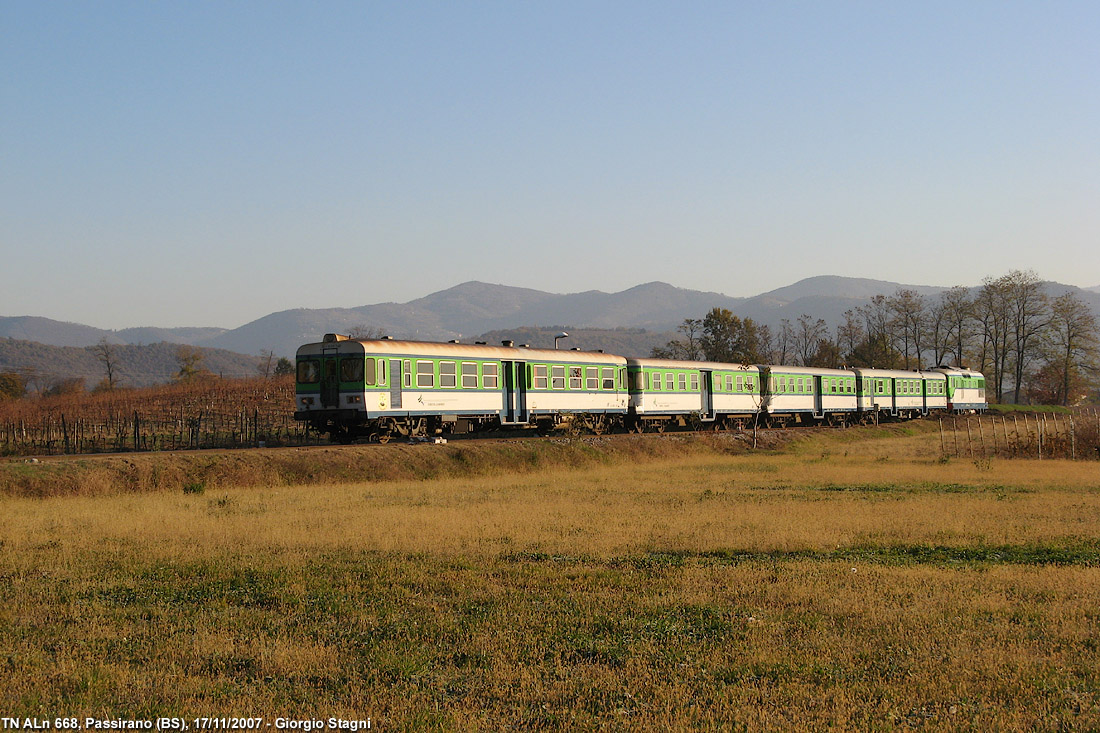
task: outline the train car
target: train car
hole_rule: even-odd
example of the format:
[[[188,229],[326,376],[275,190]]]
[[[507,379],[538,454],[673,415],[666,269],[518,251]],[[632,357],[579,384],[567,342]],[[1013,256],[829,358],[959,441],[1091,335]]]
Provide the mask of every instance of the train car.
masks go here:
[[[952,412],[961,412],[965,413],[982,412],[988,409],[985,388],[985,379],[983,373],[962,367],[956,368],[940,366],[930,371],[942,373],[946,379],[947,399],[947,409]]]
[[[948,410],[947,389],[947,377],[939,372],[928,370],[921,372],[925,397],[926,414],[931,413],[944,412]]]
[[[910,418],[927,415],[934,410],[947,410],[946,381],[941,373],[929,371],[916,371],[861,368],[856,368],[860,391],[859,401],[861,410],[865,415],[879,417]]]
[[[303,345],[297,351],[296,419],[344,443],[363,437],[383,442],[396,435],[409,436],[448,432],[468,432],[496,426],[553,426],[565,419],[582,419],[588,428],[600,431],[626,414],[625,358],[596,352],[564,351],[516,347],[505,341],[502,347],[393,340],[359,340],[328,333],[321,342]]]
[[[768,365],[760,367],[764,388],[762,409],[772,423],[782,424],[790,420],[799,423],[812,420],[825,420],[836,423],[850,421],[857,413],[856,386],[856,374],[850,370]]]
[[[755,417],[760,407],[760,381],[759,368],[751,365],[649,358],[627,358],[629,397],[629,425],[636,430],[653,429],[662,430],[668,425],[709,424],[716,427],[741,424]]]

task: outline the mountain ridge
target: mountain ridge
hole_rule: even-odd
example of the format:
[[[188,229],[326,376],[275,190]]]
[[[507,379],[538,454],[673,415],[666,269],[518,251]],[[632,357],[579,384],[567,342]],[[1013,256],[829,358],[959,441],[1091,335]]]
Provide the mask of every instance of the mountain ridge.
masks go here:
[[[702,318],[713,306],[776,328],[784,318],[794,321],[804,312],[835,326],[845,311],[863,304],[875,294],[889,295],[904,287],[932,298],[948,288],[822,274],[748,298],[682,288],[660,281],[643,283],[612,294],[598,290],[561,294],[472,280],[402,303],[386,302],[347,308],[297,308],[274,312],[234,329],[194,327],[175,328],[139,327],[114,331],[32,316],[0,317],[0,338],[13,338],[60,346],[91,346],[105,338],[110,343],[145,343],[158,340],[256,355],[266,351],[290,358],[299,344],[320,340],[323,333],[380,330],[392,336],[422,340],[474,339],[483,334],[564,324],[567,328],[595,330],[638,329],[660,333],[672,332],[687,318]],[[1100,292],[1048,282],[1048,292],[1075,291],[1100,315]]]

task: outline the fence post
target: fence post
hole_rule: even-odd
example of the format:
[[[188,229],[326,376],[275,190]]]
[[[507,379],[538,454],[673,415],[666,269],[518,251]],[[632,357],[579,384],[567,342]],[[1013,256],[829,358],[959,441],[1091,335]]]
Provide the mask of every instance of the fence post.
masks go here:
[[[968,438],[968,447],[970,456],[973,460],[974,454],[972,440],[971,425],[968,416],[966,419],[966,423]]]
[[[1076,448],[1075,425],[1074,415],[1071,412],[1070,417],[1070,427],[1071,449],[1071,460],[1076,460]]]

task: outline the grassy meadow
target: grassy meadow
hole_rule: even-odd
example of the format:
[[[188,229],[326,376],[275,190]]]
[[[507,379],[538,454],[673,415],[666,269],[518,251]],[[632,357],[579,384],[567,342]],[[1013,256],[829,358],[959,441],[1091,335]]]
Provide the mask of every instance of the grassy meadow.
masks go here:
[[[540,464],[435,473],[433,478],[233,485],[0,499],[0,716],[225,715],[367,718],[380,730],[604,729],[609,730],[851,729],[1094,730],[1100,727],[1100,471],[1096,462],[939,459],[939,436],[929,429],[821,431],[769,451],[719,450],[708,444]],[[463,465],[487,447],[417,447],[417,451],[447,450],[447,465]],[[402,446],[385,446],[370,455],[402,457]],[[675,447],[674,436],[630,438]]]

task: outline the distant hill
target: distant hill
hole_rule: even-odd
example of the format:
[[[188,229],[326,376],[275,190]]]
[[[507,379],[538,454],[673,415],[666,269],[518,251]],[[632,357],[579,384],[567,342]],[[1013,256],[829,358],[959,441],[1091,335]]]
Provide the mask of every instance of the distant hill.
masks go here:
[[[92,388],[105,377],[104,366],[91,347],[64,347],[8,338],[0,340],[0,372],[13,371],[33,375],[38,383],[34,387],[44,390],[51,382],[61,379],[84,378],[86,388]],[[180,366],[176,357],[179,345],[162,342],[144,346],[117,344],[112,347],[113,356],[117,360],[116,379],[123,386],[139,387],[168,382],[178,373]],[[261,359],[257,357],[229,352],[224,350],[200,348],[203,358],[202,367],[217,375],[227,377],[252,377],[257,375]]]
[[[564,324],[571,333],[588,331],[597,348],[613,351],[606,344],[623,344],[623,351],[639,349],[651,338],[662,344],[685,318],[702,318],[712,307],[722,307],[776,329],[784,318],[795,322],[804,312],[835,326],[846,310],[858,307],[877,294],[891,295],[900,288],[910,288],[932,299],[946,288],[840,276],[816,276],[747,299],[675,287],[663,282],[649,282],[614,294],[597,291],[563,294],[472,281],[404,303],[387,302],[351,308],[297,309],[276,312],[231,330],[212,328],[137,328],[114,331],[32,317],[0,317],[0,336],[63,346],[90,346],[104,339],[114,343],[149,343],[162,340],[255,355],[269,349],[279,356],[292,357],[298,345],[319,340],[325,333],[375,329],[396,337],[423,340],[495,340],[498,333],[516,334],[517,329],[533,329],[541,338],[556,325]],[[1047,292],[1056,296],[1068,290],[1075,292],[1100,315],[1100,286],[1087,290],[1048,282]],[[618,329],[641,329],[653,335],[637,334],[625,340],[612,332]]]

